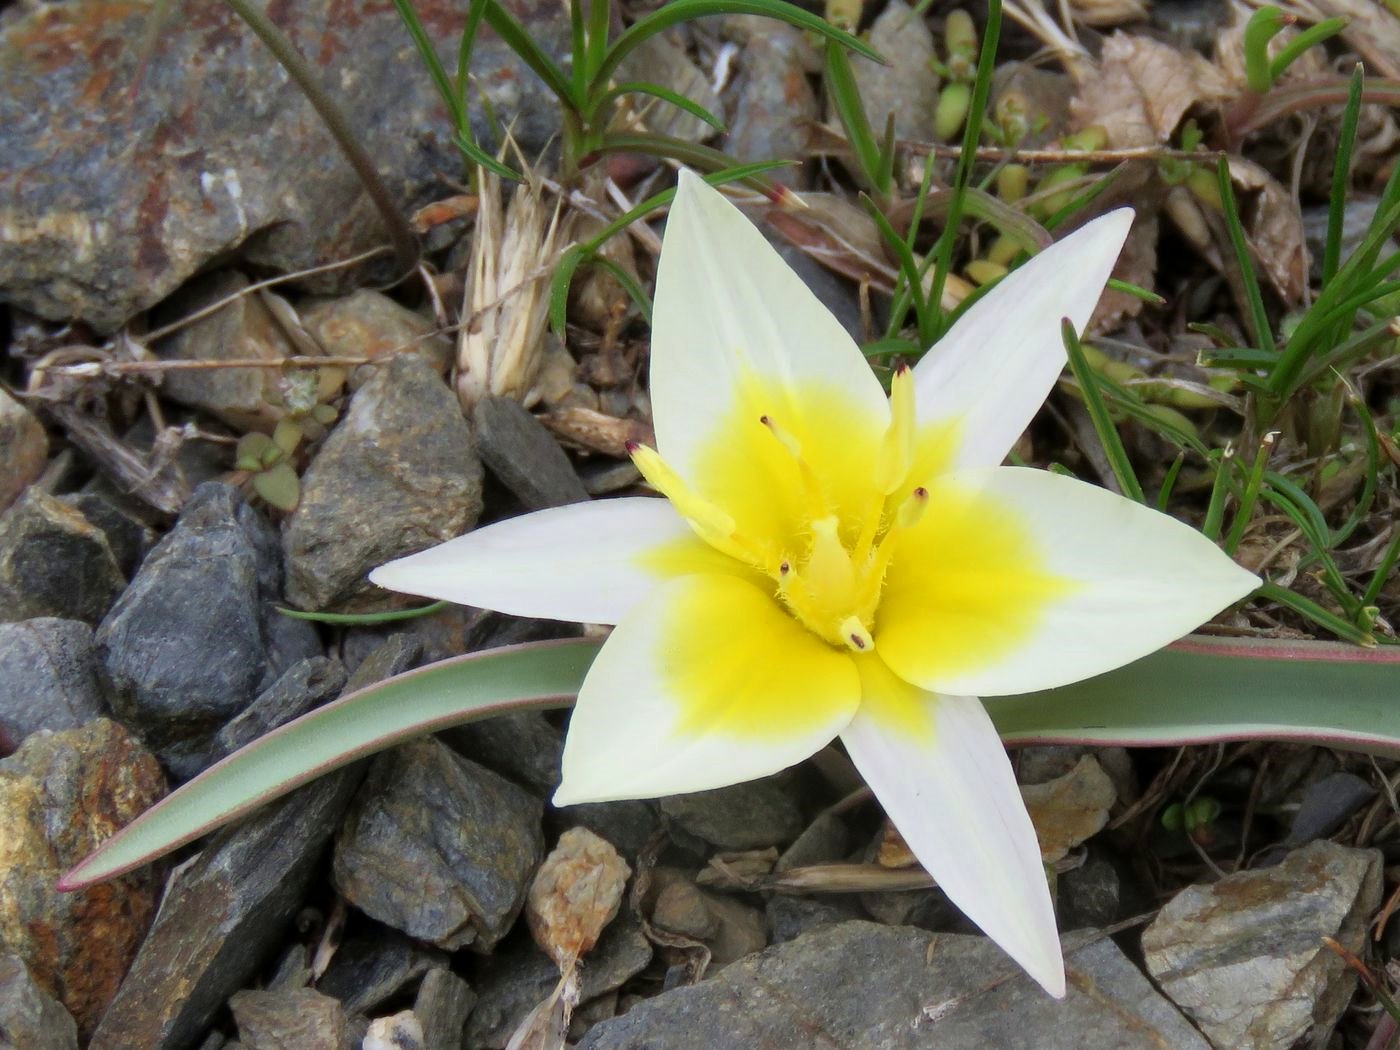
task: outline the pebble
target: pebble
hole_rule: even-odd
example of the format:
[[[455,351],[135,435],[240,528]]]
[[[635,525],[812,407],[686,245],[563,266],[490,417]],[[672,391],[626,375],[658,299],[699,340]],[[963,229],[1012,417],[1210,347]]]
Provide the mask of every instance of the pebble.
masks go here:
[[[41,617],[57,617],[95,624],[103,617],[127,583],[106,536],[72,506],[32,487],[0,517],[0,621],[13,621]]]
[[[360,289],[344,297],[314,299],[300,305],[301,323],[328,356],[382,359],[387,353],[419,357],[439,374],[445,374],[452,358],[453,345],[431,320],[405,307],[382,293],[369,289]],[[356,391],[375,374],[375,366],[359,366],[350,373],[349,384]]]
[[[271,312],[255,294],[246,294],[251,281],[238,271],[223,270],[194,279],[155,314],[156,324],[165,324],[186,317],[228,298],[229,304],[190,323],[155,344],[154,351],[162,359],[218,362],[233,360],[281,361],[297,352]],[[275,368],[214,368],[190,370],[169,370],[163,373],[160,393],[178,403],[210,413],[240,431],[254,430],[270,431],[282,414],[280,385],[285,374]]]
[[[35,983],[22,958],[14,954],[2,954],[0,958],[0,1046],[10,1050],[78,1050],[78,1033],[74,1020],[62,1005]]]
[[[150,527],[120,508],[116,502],[97,492],[84,491],[58,497],[61,501],[80,513],[92,525],[104,534],[116,560],[119,571],[128,579],[132,577],[147,553],[156,542],[156,534]]]
[[[54,887],[60,876],[164,795],[165,785],[155,759],[121,725],[100,718],[78,729],[32,734],[14,754],[0,762],[0,931],[4,949],[23,958],[35,983],[69,1010],[83,1038],[90,1034],[126,972],[154,912],[159,890],[158,872],[148,867],[83,891],[60,894]]]
[[[258,270],[290,272],[349,258],[386,241],[379,217],[319,117],[265,46],[228,7],[214,6],[162,24],[155,48],[132,47],[150,28],[145,6],[114,8],[100,0],[16,10],[0,29],[0,53],[13,57],[0,65],[0,194],[6,201],[6,235],[0,239],[0,299],[53,320],[85,320],[102,333],[112,332],[214,262],[234,255]],[[270,12],[335,99],[378,168],[393,199],[406,212],[441,194],[441,174],[460,171],[463,163],[440,99],[399,19],[386,16],[376,0],[311,0]],[[486,149],[494,150],[494,128],[509,127],[524,156],[536,158],[559,131],[559,104],[545,86],[494,34],[482,34],[472,54],[471,120]],[[568,52],[568,16],[557,4],[520,0],[511,9],[534,41],[557,60]],[[451,69],[467,11],[448,0],[419,0],[416,11]],[[327,295],[402,275],[393,257],[381,256],[371,266],[341,267],[299,283]]]
[[[891,0],[870,27],[868,42],[888,63],[881,65],[854,54],[848,56],[852,72],[872,133],[879,139],[883,138],[888,118],[892,116],[896,138],[925,142],[933,140],[935,115],[939,97],[940,81],[930,64],[937,56],[932,32],[925,18],[902,0]]]
[[[734,115],[725,140],[724,152],[741,163],[780,159],[803,160],[810,137],[809,122],[819,119],[818,101],[807,74],[815,58],[812,46],[799,30],[784,24],[765,22],[762,31],[749,35],[741,57],[742,76],[732,110]],[[766,179],[799,189],[804,181],[800,163],[765,173]]]
[[[0,746],[8,753],[30,734],[41,729],[58,730],[77,728],[104,714],[108,703],[106,676],[94,650],[92,628],[83,622],[53,618],[39,618],[0,625],[0,739]]]
[[[699,984],[675,988],[639,1003],[621,1017],[600,1022],[578,1043],[578,1050],[711,1050],[722,1046],[748,1050],[809,1050],[813,1047],[858,1047],[862,1050],[926,1050],[931,1047],[994,1047],[998,1050],[1080,1050],[1084,1047],[1113,1048],[1170,1047],[1174,1050],[1211,1050],[1186,1020],[1154,988],[1111,939],[1098,934],[1079,935],[1067,944],[1068,994],[1064,1000],[1051,999],[987,938],[945,934],[864,922],[847,922],[818,928],[735,963]]]
[[[449,951],[466,946],[488,952],[510,927],[520,911],[530,879],[543,854],[540,800],[497,774],[452,752],[431,736],[405,744],[376,758],[336,840],[332,879],[338,891],[369,916]]]
[[[1053,863],[1064,857],[1070,850],[1091,837],[1105,826],[1117,796],[1113,782],[1094,757],[1085,754],[1070,771],[1052,780],[1039,784],[1021,785],[1021,792],[1039,840],[1042,858],[1045,863]]]
[[[369,584],[365,575],[378,565],[458,536],[475,525],[482,506],[482,468],[469,427],[454,396],[434,369],[416,357],[403,356],[382,369],[356,392],[343,419],[336,425],[303,475],[301,502],[284,523],[283,542],[287,564],[287,599],[298,608],[346,610],[384,604],[385,592]]]
[[[791,775],[780,775],[706,791],[665,797],[660,800],[661,811],[682,829],[721,849],[742,850],[788,844],[799,835],[803,827],[796,786]]]
[[[556,964],[528,937],[512,938],[491,955],[482,959],[470,977],[479,998],[467,1021],[466,1045],[476,1050],[500,1050],[525,1017],[551,993],[560,979]],[[608,925],[578,971],[581,1004],[613,991],[650,964],[654,952],[636,920],[626,909]]]
[[[552,435],[537,418],[512,398],[494,396],[481,399],[474,407],[472,415],[477,445],[484,465],[520,502],[527,512],[584,501],[590,498],[573,466]]]
[[[352,1045],[347,1036],[345,1011],[338,1001],[313,989],[303,988],[289,991],[245,990],[233,995],[229,1004],[237,1024],[242,1045],[247,1050],[351,1050]]]
[[[426,973],[418,990],[413,1009],[422,1026],[424,1046],[430,1050],[440,1047],[455,1048],[462,1046],[466,1020],[476,1002],[476,996],[468,984],[449,969],[435,967]]]
[[[47,462],[49,446],[44,427],[25,406],[0,389],[0,463],[5,463],[5,469],[0,472],[0,513],[7,509],[43,471]]]
[[[98,628],[96,642],[114,686],[113,708],[120,718],[141,735],[173,773],[184,779],[202,768],[211,739],[225,723],[239,714],[291,664],[321,651],[313,625],[278,615],[282,573],[275,533],[231,486],[206,482],[190,498],[173,530],[149,553],[137,575]]]
[[[161,908],[88,1050],[181,1050],[198,1040],[227,1001],[281,945],[288,924],[302,907],[310,881],[320,872],[325,849],[363,775],[363,763],[324,776],[217,833],[166,894]],[[346,693],[408,668],[416,650],[392,639],[346,683]]]
[[[1307,1038],[1313,1046],[1323,1046],[1356,987],[1357,977],[1338,956],[1323,946],[1319,938],[1330,936],[1354,953],[1365,953],[1368,921],[1382,900],[1382,860],[1379,851],[1352,849],[1321,839],[1294,851],[1278,866],[1236,873],[1212,884],[1187,887],[1167,903],[1141,937],[1147,969],[1164,992],[1184,1010],[1215,1046],[1241,1050],[1289,1047]]]
[[[444,731],[440,737],[459,753],[517,782],[545,798],[551,795],[560,782],[563,733],[540,712],[514,712],[472,722]]]
[[[330,965],[318,984],[319,991],[338,999],[349,1013],[368,1013],[406,990],[434,967],[441,968],[447,964],[447,958],[442,952],[412,940],[390,927],[371,922],[361,931],[346,938],[337,949]]]

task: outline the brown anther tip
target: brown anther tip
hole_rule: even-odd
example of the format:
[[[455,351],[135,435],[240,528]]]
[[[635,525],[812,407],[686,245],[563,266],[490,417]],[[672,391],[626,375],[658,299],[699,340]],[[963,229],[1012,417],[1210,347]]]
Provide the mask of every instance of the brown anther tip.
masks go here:
[[[849,636],[851,642],[857,649],[864,650],[866,647],[864,640],[857,634],[853,634]]]
[[[772,421],[768,415],[764,414],[759,417],[759,421],[762,425],[766,427],[771,426]]]
[[[624,444],[625,450],[629,456],[635,455],[641,446],[639,442],[634,440],[627,440]]]
[[[780,575],[787,575],[791,570],[791,566],[789,562],[785,560],[786,561],[781,562],[778,569]]]
[[[910,366],[906,363],[901,362],[896,368],[894,374],[901,377],[906,375],[911,371]]]
[[[928,491],[926,487],[922,486],[919,486],[912,490],[912,495],[920,499],[924,499],[928,497]]]

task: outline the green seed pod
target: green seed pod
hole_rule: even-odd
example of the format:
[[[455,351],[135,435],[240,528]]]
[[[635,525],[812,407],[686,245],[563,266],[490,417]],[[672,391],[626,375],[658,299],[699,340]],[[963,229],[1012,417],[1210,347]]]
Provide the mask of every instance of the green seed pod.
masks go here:
[[[1102,125],[1088,125],[1079,131],[1066,136],[1061,141],[1062,148],[1066,150],[1081,151],[1095,151],[1104,149],[1108,141],[1108,135],[1106,130]]]
[[[1023,93],[1015,89],[1007,89],[1000,93],[993,105],[993,122],[1003,145],[1012,146],[1019,144],[1032,130],[1031,109]]]
[[[944,27],[944,38],[950,76],[961,81],[971,81],[975,76],[978,54],[978,37],[976,27],[970,15],[963,9],[954,9],[947,14]]]
[[[1006,165],[997,172],[995,184],[998,197],[1008,203],[1014,203],[1025,197],[1028,191],[1030,172],[1025,164],[1011,163]]]
[[[969,279],[979,286],[995,281],[1007,273],[1006,266],[984,259],[975,259],[967,264],[965,271]]]
[[[1219,214],[1223,214],[1223,203],[1216,175],[1202,167],[1192,167],[1185,180],[1185,185],[1198,202]]]
[[[972,93],[972,85],[962,81],[955,81],[944,86],[940,92],[934,119],[934,138],[939,141],[948,141],[958,135],[968,114]]]
[[[1022,245],[1015,238],[1002,234],[996,239],[986,253],[985,257],[988,261],[1007,267],[1022,252]]]
[[[1059,164],[1043,177],[1037,187],[1038,194],[1063,184],[1073,182],[1088,174],[1089,169],[1086,163]],[[1076,191],[1067,190],[1061,193],[1053,193],[1040,197],[1032,203],[1030,210],[1035,217],[1043,219],[1047,218],[1069,204],[1074,198]]]
[[[863,7],[861,0],[826,0],[825,9],[825,18],[829,23],[837,28],[849,33],[853,33],[861,18]]]

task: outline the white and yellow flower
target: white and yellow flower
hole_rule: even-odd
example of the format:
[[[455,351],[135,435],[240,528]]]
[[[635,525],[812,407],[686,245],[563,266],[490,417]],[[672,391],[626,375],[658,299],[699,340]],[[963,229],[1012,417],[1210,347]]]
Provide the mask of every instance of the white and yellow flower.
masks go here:
[[[1060,318],[1085,326],[1130,227],[1131,211],[1105,215],[1028,261],[973,307],[914,370],[896,374],[888,399],[851,338],[741,214],[696,176],[684,172],[665,234],[656,288],[650,386],[658,448],[633,451],[640,472],[667,499],[625,498],[548,510],[496,524],[378,569],[370,578],[388,588],[522,615],[617,625],[586,678],[569,728],[556,804],[657,796],[713,788],[778,772],[839,738],[917,857],[956,904],[1054,996],[1066,987],[1054,916],[1034,832],[997,733],[977,697],[1045,689],[1111,670],[1177,638],[1256,587],[1258,581],[1188,526],[1094,486],[1042,471],[998,466],[1063,369]]]

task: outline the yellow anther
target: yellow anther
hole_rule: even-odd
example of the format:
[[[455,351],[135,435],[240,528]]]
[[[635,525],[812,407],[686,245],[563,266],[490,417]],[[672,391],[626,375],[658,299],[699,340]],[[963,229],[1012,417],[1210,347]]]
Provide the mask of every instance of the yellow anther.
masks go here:
[[[803,457],[801,445],[795,436],[782,427],[770,415],[761,415],[759,421],[783,447],[792,458],[798,469],[803,498],[806,504],[805,512],[810,517],[820,517],[826,515],[827,509],[820,485],[810,465]]]
[[[857,652],[868,652],[874,650],[874,640],[862,622],[855,616],[850,616],[841,623],[839,630],[842,640],[848,647]]]
[[[878,491],[887,495],[899,488],[906,480],[913,464],[915,445],[915,409],[912,371],[906,366],[901,366],[895,373],[891,382],[890,409],[890,423],[878,453],[875,474],[875,484]]]
[[[921,519],[929,503],[929,494],[926,488],[920,486],[915,488],[897,510],[895,518],[895,525],[900,528],[911,528]]]

